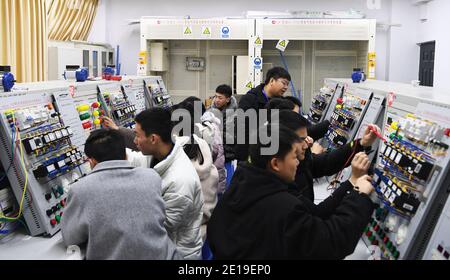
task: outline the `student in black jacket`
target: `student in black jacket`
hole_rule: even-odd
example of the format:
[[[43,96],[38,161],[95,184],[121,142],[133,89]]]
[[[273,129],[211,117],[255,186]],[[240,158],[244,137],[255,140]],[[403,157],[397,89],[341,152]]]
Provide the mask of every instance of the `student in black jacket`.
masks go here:
[[[300,114],[299,107],[301,103],[298,99],[292,96],[285,96],[287,97],[273,98],[266,104],[265,108],[269,110],[275,109],[282,110],[290,110]],[[310,137],[315,141],[316,141],[324,137],[331,123],[327,120],[324,121],[317,124],[311,124],[308,120],[308,125],[307,130],[309,138]],[[296,102],[292,101],[296,99]]]
[[[270,100],[271,98],[278,97],[282,97],[287,90],[292,77],[290,75],[283,67],[275,67],[268,70],[266,77],[265,82],[250,90],[243,96],[241,98],[239,102],[238,109],[242,109],[244,112],[250,109],[255,110],[257,114],[259,109],[264,109],[266,105]],[[245,144],[239,144],[235,145],[235,156],[238,161],[247,161],[248,157],[248,149],[249,135],[255,131],[262,124],[258,124],[257,127],[249,127],[249,123],[247,120],[246,123]]]
[[[299,158],[300,162],[295,179],[295,184],[290,186],[290,192],[295,195],[302,195],[314,201],[313,179],[325,176],[331,176],[338,173],[344,168],[349,166],[353,158],[357,153],[370,150],[371,146],[376,140],[376,135],[367,128],[365,131],[364,135],[361,139],[357,139],[341,147],[329,152],[318,154],[314,154],[308,149],[303,157],[304,158]],[[279,123],[285,126],[295,132],[299,133],[304,127],[303,123],[307,120],[293,111],[283,110],[279,114]]]
[[[275,126],[279,131],[278,152],[273,155],[262,155],[261,148],[271,145],[273,141],[266,145],[260,143],[251,145],[250,152],[251,163],[240,163],[234,174],[230,187],[214,210],[208,226],[208,240],[215,259],[342,259],[353,252],[361,235],[371,216],[373,205],[368,195],[373,191],[369,176],[362,174],[367,170],[369,162],[362,154],[358,154],[352,162],[354,174],[354,185],[347,181],[320,205],[316,206],[307,198],[294,196],[288,193],[288,187],[294,180],[298,163],[297,155],[305,152],[307,145],[303,140],[307,137],[305,124],[301,132],[302,140],[290,129]]]

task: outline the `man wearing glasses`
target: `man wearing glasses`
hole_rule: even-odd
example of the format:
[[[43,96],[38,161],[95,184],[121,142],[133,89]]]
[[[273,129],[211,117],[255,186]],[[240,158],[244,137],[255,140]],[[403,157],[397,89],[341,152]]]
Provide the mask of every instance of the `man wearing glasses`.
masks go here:
[[[240,99],[238,108],[246,111],[253,108],[257,113],[259,109],[265,109],[266,104],[270,101],[271,98],[278,97],[282,97],[287,90],[291,79],[291,77],[287,70],[281,67],[273,67],[267,71],[265,82],[250,90]],[[249,146],[248,139],[248,135],[257,129],[257,127],[249,127],[249,122],[246,120],[246,140],[245,144],[236,145],[235,152],[236,159],[240,161],[247,161],[249,153],[248,150]]]

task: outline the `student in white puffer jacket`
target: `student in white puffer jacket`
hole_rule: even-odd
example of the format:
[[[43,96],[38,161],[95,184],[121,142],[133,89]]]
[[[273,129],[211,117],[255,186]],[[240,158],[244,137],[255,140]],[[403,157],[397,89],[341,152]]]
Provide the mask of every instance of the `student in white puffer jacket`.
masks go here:
[[[165,203],[165,209],[166,219],[164,224],[171,239],[176,245],[178,251],[185,259],[194,260],[201,259],[202,239],[201,228],[203,217],[203,197],[202,188],[199,177],[192,163],[185,153],[183,148],[189,137],[180,138],[176,137],[173,142],[171,135],[172,129],[171,115],[170,111],[159,108],[153,108],[142,112],[136,117],[136,135],[130,130],[123,129],[119,130],[126,139],[134,138],[135,147],[142,152],[137,152],[127,149],[127,159],[133,166],[153,168],[160,176],[162,180],[162,187],[161,194]],[[114,129],[120,129],[115,125],[111,124],[107,119],[105,124]]]
[[[208,142],[192,132],[195,132],[194,117],[194,112],[195,108],[194,103],[196,101],[202,102],[197,98],[193,97],[189,97],[182,102],[172,107],[173,110],[180,109],[187,110],[191,116],[191,135],[185,136],[183,138],[185,142],[184,147],[184,151],[191,160],[195,168],[200,179],[204,200],[202,226],[201,228],[203,241],[206,239],[206,226],[217,203],[218,199],[219,173],[214,163],[211,148]],[[197,112],[201,115],[202,112]]]

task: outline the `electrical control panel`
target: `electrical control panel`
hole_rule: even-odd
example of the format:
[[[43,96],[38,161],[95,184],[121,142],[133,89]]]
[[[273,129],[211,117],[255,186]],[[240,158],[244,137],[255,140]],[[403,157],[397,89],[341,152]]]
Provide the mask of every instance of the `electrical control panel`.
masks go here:
[[[131,104],[135,105],[136,111],[136,115],[143,111],[148,107],[146,98],[145,97],[144,81],[143,77],[123,76],[121,83],[122,89],[124,93],[127,97]]]
[[[330,108],[331,114],[329,119],[331,124],[326,134],[322,143],[325,148],[334,149],[340,147],[353,140],[359,128],[365,114],[371,102],[373,95],[372,91],[352,86],[345,86],[343,92],[342,97],[337,97],[335,94],[336,104],[334,108]]]
[[[429,242],[426,250],[424,256],[423,254],[423,259],[428,260],[450,260],[450,199],[448,199],[444,207],[436,226]]]
[[[144,79],[146,97],[150,106],[151,107],[155,107],[170,108],[172,105],[172,101],[170,96],[161,77],[157,76],[152,76]]]
[[[122,90],[121,85],[117,83],[113,83],[111,84],[104,84],[98,86],[99,90],[99,98],[101,101],[102,107],[107,116],[111,117],[115,122],[118,126],[129,128],[135,128],[135,123],[134,119],[136,114],[136,106],[132,104]]]
[[[11,169],[12,163],[6,166],[7,170],[4,169],[2,164],[0,161],[0,217],[13,217],[17,215],[17,205],[13,194],[10,185],[8,178],[6,173]],[[18,221],[9,221],[5,219],[0,218],[0,239],[4,238],[15,231],[21,223]]]
[[[75,127],[81,127],[81,121],[76,122],[65,121],[61,111],[57,109],[54,95],[68,94],[67,89],[55,89],[33,92],[13,93],[0,96],[0,137],[2,148],[0,152],[3,165],[8,166],[12,162],[11,167],[7,175],[14,193],[19,204],[20,212],[23,216],[32,235],[45,234],[54,235],[60,228],[60,223],[63,216],[67,193],[71,184],[87,172],[84,155],[77,141],[73,142]]]
[[[68,90],[59,94],[54,94],[54,97],[57,103],[57,106],[62,107],[60,111],[66,121],[76,123],[79,125],[72,125],[72,129],[78,131],[73,135],[80,145],[84,145],[84,143],[91,131],[101,128],[102,116],[106,115],[105,111],[102,106],[101,100],[98,95],[98,86],[104,84],[110,84],[113,82],[97,81],[88,81],[84,82],[74,82],[70,83],[66,82],[66,86]]]
[[[378,206],[373,214],[370,224],[366,227],[363,239],[367,246],[377,246],[380,250],[382,259],[417,259],[417,252],[424,237],[421,232],[429,231],[431,210],[436,201],[437,195],[444,186],[444,179],[447,175],[450,156],[448,150],[450,146],[450,106],[420,99],[410,96],[402,96],[398,93],[396,100],[387,110],[384,119],[383,137],[385,141],[380,141],[377,164],[375,168],[372,183],[375,189],[373,198]],[[401,105],[401,101],[412,104],[408,106]]]
[[[339,87],[337,83],[330,81],[325,81],[324,86],[320,89],[319,93],[314,96],[312,100],[312,103],[310,107],[310,111],[307,116],[309,121],[314,124],[319,123],[325,119],[327,111],[328,111],[332,102],[336,98],[334,98],[336,91]]]

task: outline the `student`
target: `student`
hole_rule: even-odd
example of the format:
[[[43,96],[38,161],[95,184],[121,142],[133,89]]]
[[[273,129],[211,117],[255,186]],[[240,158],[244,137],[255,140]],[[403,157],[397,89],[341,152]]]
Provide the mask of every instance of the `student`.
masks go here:
[[[237,168],[230,187],[216,206],[208,226],[208,236],[211,249],[215,258],[220,259],[342,259],[353,252],[361,235],[371,216],[373,205],[368,195],[373,191],[369,175],[359,176],[367,171],[369,163],[363,154],[358,154],[352,162],[353,171],[351,184],[348,180],[338,188],[333,195],[317,206],[303,196],[295,197],[288,192],[288,186],[294,181],[298,162],[298,154],[303,154],[308,146],[304,141],[307,135],[305,122],[300,137],[287,128],[279,127],[279,150],[273,155],[261,155],[261,147],[268,147],[272,142],[266,145],[259,143],[250,146],[250,163],[241,163]]]
[[[200,138],[206,141],[210,148],[212,155],[213,163],[217,170],[219,175],[219,183],[218,188],[222,191],[225,189],[226,177],[224,150],[220,120],[211,112],[207,112],[205,107],[198,97],[190,96],[177,105],[173,106],[173,109],[177,107],[188,110],[191,116],[192,124],[191,131]],[[197,114],[201,116],[200,120],[196,120],[194,114],[195,110],[198,110]],[[201,112],[199,107],[194,104],[201,104]]]
[[[285,96],[284,98],[287,100],[291,101],[294,105],[294,108],[292,110],[299,114],[301,114],[301,109],[302,105],[301,101],[297,98],[293,96]]]
[[[266,104],[265,108],[269,110],[277,109],[280,110],[290,110],[294,111],[295,109],[295,105],[289,99],[276,97],[277,98],[273,98]]]
[[[264,109],[266,105],[270,100],[271,98],[278,97],[282,97],[287,90],[291,79],[290,73],[281,67],[275,67],[268,70],[266,77],[265,82],[250,90],[240,99],[238,108],[244,111],[252,109],[258,114],[259,109]],[[249,123],[247,120],[246,123],[245,144],[239,144],[235,145],[235,156],[238,161],[248,161],[249,135],[257,130],[257,127],[249,127]],[[263,124],[261,122],[258,126]]]
[[[85,144],[85,151],[92,169],[91,173],[72,185],[68,194],[67,204],[62,221],[62,235],[65,246],[87,244],[86,259],[180,259],[175,246],[170,239],[164,226],[165,213],[164,202],[161,196],[161,178],[154,170],[143,168],[133,168],[126,159],[124,138],[115,130],[99,129],[91,133]]]
[[[217,87],[215,91],[215,95],[213,101],[210,108],[219,110],[223,113],[227,110],[233,110],[237,109],[237,102],[234,96],[232,96],[232,90],[230,86],[225,84],[222,84]]]
[[[237,102],[234,96],[232,96],[232,90],[230,86],[223,84],[217,87],[213,102],[211,106],[208,111],[213,113],[216,117],[221,118],[221,125],[223,149],[224,149],[225,162],[229,162],[235,159],[234,150],[234,144],[226,141],[228,134],[228,138],[233,139],[231,131],[227,130],[233,128],[235,115],[234,111],[238,108]]]
[[[135,119],[136,123],[134,143],[141,152],[127,151],[128,159],[134,166],[144,166],[152,168],[162,177],[162,197],[165,202],[166,212],[165,225],[170,237],[177,246],[178,251],[186,259],[201,259],[202,240],[200,228],[202,219],[203,198],[200,181],[196,171],[190,160],[182,148],[186,143],[186,139],[177,137],[173,141],[171,136],[173,124],[171,120],[171,111],[160,108],[152,108],[139,113]]]
[[[314,202],[314,196],[313,179],[325,176],[331,176],[337,173],[343,169],[349,166],[354,156],[358,153],[364,151],[368,151],[377,138],[375,134],[368,129],[366,129],[362,139],[357,139],[341,147],[327,153],[317,154],[312,153],[309,149],[299,158],[300,163],[297,169],[295,180],[295,184],[291,185],[289,191],[296,196],[300,195],[300,194]],[[279,112],[279,123],[285,126],[298,134],[302,131],[307,120],[295,112],[285,110]]]
[[[200,131],[208,129],[203,127],[200,123],[194,123],[194,113],[195,109],[194,102],[198,102],[201,104],[200,100],[194,97],[187,99],[173,107],[174,110],[179,109],[183,109],[188,111],[191,117],[191,135],[187,135],[183,133],[179,136],[184,136],[185,142],[186,142],[183,147],[185,152],[191,161],[200,179],[204,201],[202,210],[203,214],[201,230],[203,242],[206,238],[206,227],[213,210],[217,203],[218,197],[219,175],[217,168],[213,163],[213,159],[209,145],[205,140],[193,133],[196,125],[200,125]],[[225,172],[223,164],[223,152],[222,155],[222,171]],[[198,112],[200,116],[202,112]]]
[[[285,109],[289,109],[299,114],[301,114],[300,109],[302,105],[300,101],[296,98],[292,96],[285,96],[283,102],[279,101],[280,100],[272,99],[267,105],[267,109],[277,109],[281,110]],[[324,121],[317,124],[311,124],[308,120],[308,128],[307,126],[308,136],[311,137],[315,141],[316,141],[324,137],[331,123],[327,120]],[[323,152],[323,148],[317,143],[313,143],[316,144],[317,154]]]

